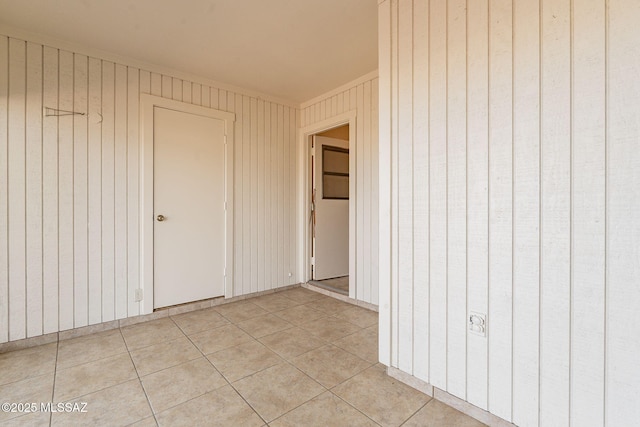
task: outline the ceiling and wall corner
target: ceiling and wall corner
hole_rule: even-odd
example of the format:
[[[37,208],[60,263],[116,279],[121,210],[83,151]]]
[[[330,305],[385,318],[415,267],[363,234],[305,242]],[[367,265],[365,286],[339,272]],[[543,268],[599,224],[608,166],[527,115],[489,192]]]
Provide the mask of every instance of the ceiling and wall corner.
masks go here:
[[[5,28],[4,34],[22,38],[18,31],[41,35],[56,41],[55,47],[64,47],[59,42],[70,43],[73,51],[79,52],[78,47],[83,46],[144,62],[130,65],[148,69],[150,64],[163,67],[166,74],[187,73],[192,76],[176,76],[193,81],[194,75],[210,80],[207,84],[222,87],[214,82],[223,82],[236,92],[241,88],[297,104],[313,98],[377,69],[377,6],[375,0],[324,0],[320,1],[262,0],[187,0],[179,2],[164,0],[139,0],[55,2],[44,0],[0,1],[0,29]],[[111,59],[100,53],[100,58]]]

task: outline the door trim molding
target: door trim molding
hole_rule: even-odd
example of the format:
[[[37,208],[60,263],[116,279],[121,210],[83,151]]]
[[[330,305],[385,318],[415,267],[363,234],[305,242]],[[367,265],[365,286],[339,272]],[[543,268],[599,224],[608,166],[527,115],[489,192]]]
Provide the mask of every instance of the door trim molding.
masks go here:
[[[357,188],[356,184],[357,178],[356,171],[357,146],[356,141],[357,135],[356,128],[357,114],[355,109],[347,112],[301,128],[298,134],[299,147],[298,170],[298,182],[302,183],[299,193],[298,243],[300,248],[298,262],[299,282],[304,283],[311,279],[310,261],[311,257],[310,246],[311,244],[309,218],[311,199],[311,188],[310,142],[312,135],[349,123],[349,148],[350,152],[349,161],[349,261],[349,298],[358,299],[356,294],[357,286],[356,268],[357,264],[356,251],[356,208]]]
[[[153,299],[153,273],[154,269],[153,252],[153,226],[154,222],[153,201],[154,168],[153,164],[154,130],[154,108],[158,107],[211,118],[223,120],[225,124],[225,197],[226,208],[225,215],[225,281],[224,290],[226,299],[233,296],[233,220],[234,216],[233,183],[234,170],[233,155],[235,114],[151,95],[147,94],[141,94],[140,99],[140,213],[140,269],[139,286],[143,291],[143,298],[140,302],[140,314],[147,314],[152,313],[154,308]]]

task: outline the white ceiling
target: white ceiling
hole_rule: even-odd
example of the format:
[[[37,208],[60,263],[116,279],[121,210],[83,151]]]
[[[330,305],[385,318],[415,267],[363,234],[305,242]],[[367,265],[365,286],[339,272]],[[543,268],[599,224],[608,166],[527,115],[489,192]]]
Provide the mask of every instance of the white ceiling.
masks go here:
[[[296,102],[303,102],[377,69],[377,0],[0,0],[0,24],[128,57]]]

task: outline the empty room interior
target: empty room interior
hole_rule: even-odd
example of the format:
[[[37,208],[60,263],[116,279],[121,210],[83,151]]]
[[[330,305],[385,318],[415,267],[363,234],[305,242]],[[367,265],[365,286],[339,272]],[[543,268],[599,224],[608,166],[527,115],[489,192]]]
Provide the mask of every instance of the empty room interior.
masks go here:
[[[273,426],[633,426],[640,420],[640,334],[631,327],[640,304],[640,4],[634,0],[125,0],[97,1],[0,0],[0,425]]]

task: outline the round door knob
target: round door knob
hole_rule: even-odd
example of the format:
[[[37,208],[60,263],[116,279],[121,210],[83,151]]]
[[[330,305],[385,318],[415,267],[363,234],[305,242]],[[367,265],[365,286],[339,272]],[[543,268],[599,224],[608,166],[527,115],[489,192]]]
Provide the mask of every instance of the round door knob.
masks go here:
[[[157,215],[157,221],[161,222],[165,220],[165,217],[162,215]]]

